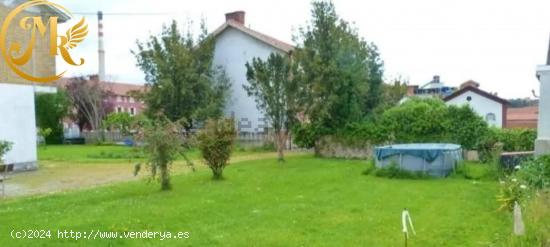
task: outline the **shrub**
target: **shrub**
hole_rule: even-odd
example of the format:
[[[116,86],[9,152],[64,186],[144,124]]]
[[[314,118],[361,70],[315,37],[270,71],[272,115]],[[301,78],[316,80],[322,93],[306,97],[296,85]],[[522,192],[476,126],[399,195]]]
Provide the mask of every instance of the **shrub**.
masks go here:
[[[367,141],[372,144],[392,143],[397,142],[401,143],[424,142],[451,142],[460,144],[467,149],[474,149],[483,139],[489,130],[486,122],[474,112],[472,108],[466,105],[462,106],[447,106],[444,102],[439,99],[425,99],[413,98],[400,105],[392,108],[383,113],[381,117],[374,117],[368,120],[362,122],[350,123],[338,133],[339,137],[348,140],[356,140]]]
[[[186,146],[184,142],[186,138],[184,134],[182,125],[178,122],[173,122],[164,117],[160,117],[154,121],[150,122],[142,127],[137,134],[137,139],[143,142],[142,150],[146,157],[146,163],[150,170],[152,179],[158,179],[160,181],[162,190],[167,190],[171,189],[170,176],[170,166],[180,154],[184,156],[183,151]],[[141,164],[136,164],[135,175],[141,170]],[[188,165],[192,166],[193,164],[188,161]],[[156,175],[158,170],[161,175]]]
[[[318,138],[322,136],[322,129],[317,126],[310,123],[305,123],[299,124],[294,125],[292,130],[293,138],[294,143],[298,146],[304,148],[313,148]]]
[[[198,146],[201,152],[202,156],[205,160],[208,167],[212,170],[214,179],[223,179],[223,169],[226,167],[231,154],[236,137],[236,132],[233,119],[221,119],[219,120],[208,120],[205,125],[204,129],[200,131],[197,137],[198,142]]]
[[[384,177],[392,179],[425,179],[430,178],[430,176],[420,171],[416,172],[409,171],[399,168],[397,164],[393,163],[391,165],[383,168],[375,168],[374,171],[374,175],[378,177]]]
[[[512,211],[516,202],[521,203],[525,199],[528,194],[528,187],[514,176],[508,176],[500,181],[500,190],[497,196],[497,200],[500,204],[499,210],[505,210]]]
[[[489,131],[488,125],[484,119],[476,113],[474,111],[469,105],[455,106],[452,105],[448,107],[448,113],[449,124],[448,128],[450,142],[457,143],[461,145],[465,149],[471,150],[476,148],[483,139],[483,137],[487,135]]]
[[[386,131],[379,122],[375,122],[375,119],[370,121],[358,122],[348,124],[342,131],[337,134],[339,138],[350,142],[355,143],[359,141],[364,142],[366,141],[371,144],[380,144],[390,142],[394,140],[393,136],[387,134]]]
[[[128,113],[126,112],[121,112],[119,113],[115,112],[110,114],[104,119],[102,124],[104,129],[105,128],[112,130],[116,130],[120,131],[123,135],[127,135],[130,133],[130,129],[133,123],[134,119],[135,118]]]
[[[490,128],[490,129],[477,146],[480,154],[480,159],[484,162],[489,162],[499,157],[494,157],[494,148],[496,143],[502,143],[502,150],[506,152],[521,151],[530,151],[534,150],[534,143],[536,139],[537,133],[535,129],[508,129]]]
[[[59,144],[63,142],[63,132],[62,119],[69,114],[69,100],[66,92],[62,90],[58,90],[58,92],[54,94],[48,93],[37,94],[35,97],[36,115],[37,126],[42,129],[51,129],[51,134],[45,137],[45,142],[48,144]]]
[[[1,164],[3,160],[2,160],[4,155],[11,150],[12,146],[12,144],[11,142],[3,141],[0,140],[0,164]]]
[[[392,137],[397,142],[405,143],[420,142],[439,142],[448,139],[449,122],[447,105],[441,100],[433,98],[427,99],[421,99],[413,98],[398,106],[392,108],[383,113],[382,120],[380,128],[384,129],[387,136]]]
[[[542,156],[535,159],[524,162],[521,166],[516,167],[517,171],[517,178],[523,181],[531,188],[537,190],[550,189],[550,155],[545,155],[547,156]]]
[[[46,138],[51,135],[52,131],[50,128],[38,128],[37,130],[37,134],[41,137],[43,138],[44,142],[44,146],[46,146],[47,145]]]

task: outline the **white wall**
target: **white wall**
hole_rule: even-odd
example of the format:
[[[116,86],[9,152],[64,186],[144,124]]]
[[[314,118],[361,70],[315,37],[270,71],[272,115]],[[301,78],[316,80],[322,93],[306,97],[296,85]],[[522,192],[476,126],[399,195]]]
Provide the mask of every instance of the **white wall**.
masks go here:
[[[469,104],[475,112],[486,120],[490,126],[502,128],[503,118],[503,108],[502,104],[493,100],[471,91],[466,91],[466,92],[446,102],[447,104],[456,105],[460,105]],[[495,115],[495,121],[487,121],[487,114],[492,113]],[[469,97],[471,97],[471,101],[466,100]]]
[[[230,27],[217,36],[214,58],[214,65],[224,67],[229,78],[231,79],[232,87],[231,97],[225,110],[226,116],[234,116],[237,122],[237,127],[239,131],[248,132],[262,132],[267,125],[263,114],[257,109],[255,101],[253,97],[249,97],[243,87],[243,85],[248,84],[246,77],[246,62],[251,61],[255,56],[265,60],[272,52],[280,52],[274,48],[233,28]]]
[[[31,169],[35,167],[37,160],[35,110],[34,99],[34,91],[32,86],[28,85],[21,85],[0,83],[0,140],[8,141],[13,143],[12,150],[4,156],[4,160],[9,164],[14,163],[18,165],[17,169]]]

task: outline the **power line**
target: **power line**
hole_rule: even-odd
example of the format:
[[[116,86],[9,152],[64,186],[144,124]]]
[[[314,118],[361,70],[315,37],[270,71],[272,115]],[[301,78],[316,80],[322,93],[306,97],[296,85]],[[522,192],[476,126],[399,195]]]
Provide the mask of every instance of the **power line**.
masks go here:
[[[144,13],[146,12],[140,13],[134,13],[115,12],[111,13],[103,13],[103,15],[123,16],[153,16],[166,15],[170,15],[179,14],[177,13],[171,13],[167,12],[163,13]],[[95,16],[99,13],[96,12],[72,12],[72,14],[82,15],[86,15]]]

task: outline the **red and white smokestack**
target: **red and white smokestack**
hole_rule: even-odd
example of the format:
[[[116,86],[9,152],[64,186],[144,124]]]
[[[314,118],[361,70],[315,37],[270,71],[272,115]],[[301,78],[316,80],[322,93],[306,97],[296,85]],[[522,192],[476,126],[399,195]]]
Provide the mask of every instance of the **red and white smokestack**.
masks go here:
[[[105,71],[105,56],[103,32],[103,15],[102,11],[98,11],[98,56],[99,54],[98,60],[99,66],[98,71],[99,81],[104,81],[106,76]]]

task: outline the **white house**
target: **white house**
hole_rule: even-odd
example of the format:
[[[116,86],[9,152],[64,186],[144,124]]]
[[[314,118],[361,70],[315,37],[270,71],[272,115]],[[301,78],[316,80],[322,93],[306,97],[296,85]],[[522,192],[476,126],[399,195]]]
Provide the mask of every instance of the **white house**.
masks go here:
[[[506,127],[507,111],[509,102],[495,95],[479,89],[479,83],[470,80],[462,84],[459,90],[443,98],[446,103],[452,105],[461,105],[468,104],[475,112],[486,120],[490,126],[501,128]]]
[[[14,164],[14,170],[28,170],[37,168],[37,137],[35,113],[35,105],[34,96],[36,91],[45,92],[55,92],[55,89],[51,87],[35,86],[31,85],[32,83],[20,77],[11,70],[3,59],[0,60],[0,140],[7,141],[12,143],[12,149],[3,157],[1,157],[6,164]],[[27,73],[39,77],[55,75],[55,57],[49,55],[49,39],[37,39],[33,52],[33,56],[30,62],[20,67]],[[46,17],[53,15],[59,16],[58,21],[63,22],[69,19],[67,15],[56,9],[45,6],[37,6],[25,11],[16,17],[16,24],[23,16],[33,16],[39,13]],[[17,1],[0,1],[0,18],[3,19],[16,6],[26,1],[19,0]],[[27,33],[17,33],[20,32],[28,32],[21,29],[10,29],[10,33],[16,37],[13,41],[21,42],[24,46],[29,43],[30,37]],[[47,31],[46,37],[48,37],[49,31]]]
[[[264,116],[258,108],[253,97],[248,96],[242,85],[247,85],[245,64],[250,61],[255,57],[262,59],[266,59],[273,52],[290,55],[294,47],[291,45],[264,34],[255,31],[245,26],[245,11],[238,11],[226,14],[226,22],[216,30],[213,33],[215,40],[214,65],[223,67],[232,83],[232,89],[230,100],[225,110],[225,114],[236,119],[238,131],[255,133],[263,131],[268,127]]]

